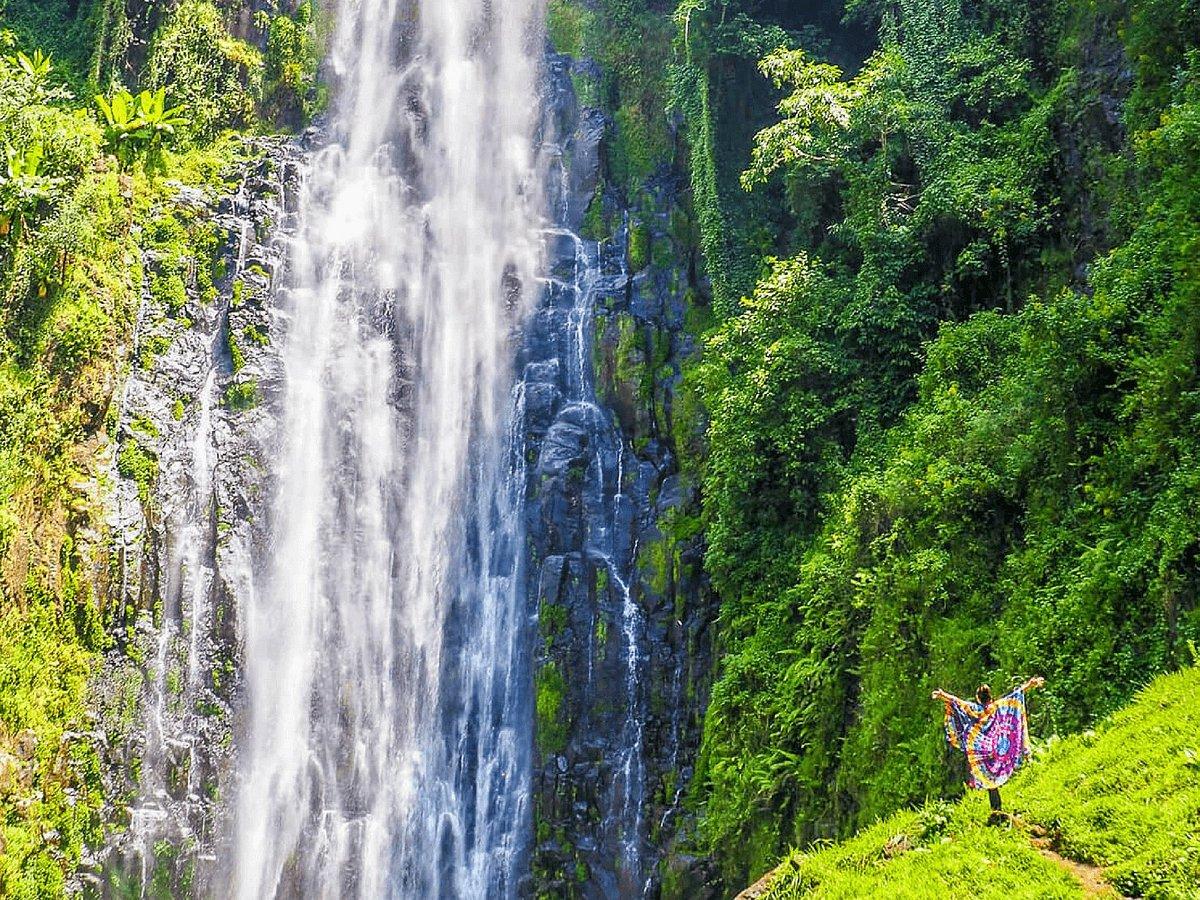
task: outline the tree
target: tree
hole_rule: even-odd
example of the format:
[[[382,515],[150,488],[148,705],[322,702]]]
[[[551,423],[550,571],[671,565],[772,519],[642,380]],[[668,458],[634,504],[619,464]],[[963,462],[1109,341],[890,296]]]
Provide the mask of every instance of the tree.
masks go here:
[[[127,91],[119,91],[109,98],[98,95],[95,100],[104,118],[106,144],[123,168],[129,168],[138,154],[145,154],[147,169],[160,164],[162,149],[176,136],[176,129],[188,124],[183,105],[167,107],[165,88],[160,88],[156,91],[142,91],[136,98]]]

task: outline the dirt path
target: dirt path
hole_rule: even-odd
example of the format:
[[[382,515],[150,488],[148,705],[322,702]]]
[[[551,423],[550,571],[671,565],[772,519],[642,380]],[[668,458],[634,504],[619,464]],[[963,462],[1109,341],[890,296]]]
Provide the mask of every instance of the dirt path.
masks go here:
[[[1123,896],[1105,881],[1102,869],[1097,866],[1064,857],[1053,849],[1053,842],[1044,829],[1035,825],[1025,829],[1031,844],[1041,855],[1073,875],[1080,884],[1086,896],[1118,900]]]

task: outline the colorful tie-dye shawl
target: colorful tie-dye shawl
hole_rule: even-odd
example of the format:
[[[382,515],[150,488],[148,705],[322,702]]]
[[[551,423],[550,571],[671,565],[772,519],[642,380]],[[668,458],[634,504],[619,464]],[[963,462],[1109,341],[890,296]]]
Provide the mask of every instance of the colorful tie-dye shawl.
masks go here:
[[[1019,689],[991,703],[986,710],[978,704],[955,697],[945,700],[945,726],[947,738],[952,747],[964,750],[970,774],[969,783],[971,787],[983,789],[997,788],[1009,780],[1029,750],[1024,689]]]

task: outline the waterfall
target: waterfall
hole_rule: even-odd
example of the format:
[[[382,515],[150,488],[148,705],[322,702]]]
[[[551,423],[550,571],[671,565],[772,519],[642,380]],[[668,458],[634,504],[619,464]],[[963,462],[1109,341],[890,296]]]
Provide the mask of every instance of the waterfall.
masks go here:
[[[541,0],[342,0],[329,63],[334,99],[322,147],[309,159],[288,268],[276,296],[285,373],[268,556],[260,561],[243,616],[247,708],[241,739],[233,892],[239,897],[499,897],[515,895],[528,837],[531,722],[526,602],[522,592],[524,460],[519,427],[524,392],[514,376],[515,340],[537,288],[542,178],[536,155],[537,78],[542,49]]]

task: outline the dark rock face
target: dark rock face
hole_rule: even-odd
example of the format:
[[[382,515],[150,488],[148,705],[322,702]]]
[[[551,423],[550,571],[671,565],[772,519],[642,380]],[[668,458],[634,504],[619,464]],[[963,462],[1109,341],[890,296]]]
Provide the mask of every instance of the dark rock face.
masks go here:
[[[561,897],[703,896],[704,866],[676,849],[691,825],[682,803],[692,774],[712,663],[710,627],[717,605],[704,580],[696,487],[680,469],[680,457],[699,431],[678,403],[682,363],[694,349],[686,322],[697,304],[688,240],[673,236],[684,180],[666,172],[650,185],[651,197],[634,211],[601,185],[601,147],[611,123],[599,110],[579,108],[570,80],[571,60],[548,58],[546,148],[552,159],[544,284],[519,340],[526,490],[526,579],[534,636],[536,715],[532,867],[522,893]],[[107,743],[107,794],[114,799],[108,818],[131,825],[81,875],[100,893],[118,893],[140,884],[160,886],[172,896],[212,896],[228,857],[241,672],[238,608],[248,595],[250,562],[269,554],[263,499],[268,497],[282,372],[273,342],[287,322],[276,322],[269,295],[285,255],[269,236],[289,234],[300,147],[273,146],[243,175],[240,189],[217,202],[185,190],[177,197],[223,237],[216,264],[216,297],[203,298],[191,282],[183,310],[167,311],[147,288],[133,367],[120,406],[118,459],[153,458],[158,476],[146,483],[115,461],[110,518],[118,648],[110,653],[96,689]],[[603,207],[604,236],[584,220]],[[160,261],[146,259],[148,286]],[[630,252],[635,241],[654,250],[649,255]]]
[[[267,490],[265,465],[274,436],[272,404],[280,389],[280,363],[273,347],[269,284],[282,259],[281,249],[265,241],[274,227],[285,226],[297,175],[294,147],[271,143],[241,175],[239,189],[219,199],[182,186],[173,202],[175,219],[216,238],[216,253],[183,259],[185,301],[173,308],[153,288],[156,277],[181,261],[148,252],[144,260],[145,284],[129,373],[120,392],[109,518],[114,647],[93,689],[105,737],[107,820],[127,825],[95,859],[85,860],[81,884],[108,896],[149,884],[174,896],[209,896],[207,881],[229,831],[227,798],[232,792],[240,671],[238,610],[249,588],[249,561],[266,536],[256,512]],[[212,291],[194,275],[201,267],[212,267]]]
[[[546,242],[548,280],[527,330],[523,352],[527,459],[531,462],[527,498],[528,580],[540,627],[536,651],[537,761],[534,774],[535,842],[530,892],[540,896],[623,897],[654,896],[688,883],[693,897],[702,878],[692,862],[671,852],[686,825],[680,803],[692,774],[712,660],[709,627],[716,601],[704,582],[695,487],[679,472],[678,443],[698,427],[675,410],[682,362],[694,348],[684,322],[696,294],[690,290],[689,250],[670,235],[670,221],[680,208],[681,181],[669,173],[652,183],[651,211],[635,215],[614,194],[598,198],[601,143],[610,124],[600,110],[579,109],[570,81],[571,59],[551,56],[547,76],[551,227]],[[579,235],[600,203],[613,233],[595,241]],[[632,240],[654,247],[653,260],[630,258]]]

